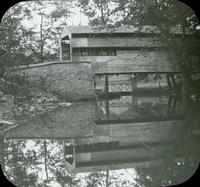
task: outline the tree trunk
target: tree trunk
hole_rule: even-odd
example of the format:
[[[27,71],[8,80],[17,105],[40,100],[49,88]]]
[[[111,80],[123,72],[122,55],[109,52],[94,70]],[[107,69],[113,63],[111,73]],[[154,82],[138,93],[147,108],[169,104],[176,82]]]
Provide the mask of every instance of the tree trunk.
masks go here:
[[[47,151],[46,140],[44,140],[44,158],[45,170],[47,181],[49,180],[48,174],[47,163]]]
[[[106,171],[106,187],[110,186],[109,185],[109,179],[108,181],[109,175],[109,171]]]
[[[184,74],[182,76],[182,95],[183,109],[184,113],[186,114],[188,110],[189,102],[189,91],[188,89],[190,86],[188,82],[188,80]]]
[[[40,57],[42,63],[43,61],[43,31],[42,33],[43,29],[43,15],[41,15],[41,19],[40,30]]]
[[[0,151],[1,156],[0,154],[1,162],[1,168],[4,174],[5,174],[5,145],[3,137],[0,137],[0,149],[1,153]]]

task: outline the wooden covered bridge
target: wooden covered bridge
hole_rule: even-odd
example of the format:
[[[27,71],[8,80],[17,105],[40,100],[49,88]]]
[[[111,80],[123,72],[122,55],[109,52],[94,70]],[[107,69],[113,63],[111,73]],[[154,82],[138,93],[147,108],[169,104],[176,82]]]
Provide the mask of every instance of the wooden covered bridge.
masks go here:
[[[133,81],[129,84],[134,87],[134,78],[138,76],[153,74],[162,74],[166,75],[165,79],[171,89],[172,88],[176,87],[176,80],[174,74],[181,74],[180,62],[172,49],[166,43],[157,27],[153,26],[145,26],[138,28],[131,26],[126,26],[110,30],[103,29],[99,30],[98,28],[89,26],[66,26],[61,34],[59,42],[60,51],[59,60],[55,62],[46,62],[39,64],[30,64],[26,66],[19,66],[23,69],[34,69],[32,70],[25,70],[37,78],[43,76],[42,78],[47,79],[44,75],[48,74],[49,77],[54,77],[55,81],[59,81],[59,84],[55,84],[60,90],[60,82],[65,85],[65,92],[71,92],[70,88],[72,87],[81,92],[80,95],[88,95],[88,93],[97,89],[96,84],[99,77],[104,84],[104,90],[106,93],[110,91],[109,87],[111,86],[111,77],[115,77],[119,75],[118,80],[123,81],[119,76],[128,75]],[[184,40],[187,45],[189,55],[187,57],[190,61],[191,68],[193,72],[200,72],[199,54],[198,52],[200,36],[198,35],[186,30]],[[181,28],[171,28],[170,33],[175,43],[180,46],[181,45],[183,33]],[[60,80],[58,74],[65,74],[66,79]],[[81,91],[80,90],[80,85],[87,85]],[[70,75],[72,71],[74,72],[73,81]],[[87,72],[83,70],[87,68]],[[87,75],[87,78],[82,74]],[[89,90],[86,92],[83,90]]]
[[[133,26],[126,26],[110,30],[103,29],[99,30],[97,28],[89,26],[66,26],[63,30],[60,39],[60,61],[71,63],[91,63],[91,67],[94,78],[97,76],[105,76],[105,84],[108,88],[108,75],[129,74],[146,74],[150,73],[163,74],[167,74],[167,81],[170,86],[175,84],[173,76],[175,74],[181,73],[180,63],[178,63],[177,57],[171,48],[167,45],[165,41],[161,36],[161,34],[158,28],[154,26],[144,26],[140,28],[137,28]],[[200,37],[192,32],[186,31],[185,35],[186,41],[190,51],[189,52],[193,70],[198,71],[200,70],[199,59],[199,54],[194,52],[198,46]],[[170,34],[171,34],[175,42],[178,46],[182,40],[183,33],[181,28],[171,28]]]
[[[181,71],[176,57],[173,52],[163,39],[161,39],[161,32],[154,26],[145,26],[141,28],[136,28],[133,26],[121,27],[114,30],[97,30],[97,28],[89,26],[66,26],[61,34],[60,43],[60,60],[62,61],[78,63],[85,62],[92,63],[93,67],[93,73],[96,74],[128,73],[145,72],[151,72],[160,73],[170,72],[177,73]],[[188,31],[185,35],[187,44],[191,46],[191,50],[199,46],[198,45],[200,37],[199,36]],[[177,44],[181,42],[182,33],[181,28],[172,28],[170,33]],[[195,63],[199,60],[198,55],[191,51],[191,61]]]

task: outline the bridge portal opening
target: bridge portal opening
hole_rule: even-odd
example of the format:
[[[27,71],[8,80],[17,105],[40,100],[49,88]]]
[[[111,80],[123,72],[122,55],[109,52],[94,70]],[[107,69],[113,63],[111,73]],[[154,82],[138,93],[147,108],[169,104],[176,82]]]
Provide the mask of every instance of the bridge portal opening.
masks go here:
[[[71,45],[70,40],[68,36],[64,37],[61,41],[61,61],[71,61]]]

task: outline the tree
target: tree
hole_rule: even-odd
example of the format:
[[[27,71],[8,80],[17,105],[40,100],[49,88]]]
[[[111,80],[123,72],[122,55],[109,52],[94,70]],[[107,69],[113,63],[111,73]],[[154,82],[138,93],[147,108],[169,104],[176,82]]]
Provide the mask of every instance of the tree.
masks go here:
[[[45,170],[46,176],[46,180],[49,181],[48,173],[47,160],[47,149],[46,140],[44,140],[44,160]]]
[[[93,172],[89,174],[86,179],[87,185],[87,187],[91,187],[102,186],[105,184],[105,180],[104,180],[106,177],[105,172]]]
[[[195,84],[192,79],[192,75],[194,71],[190,57],[191,57],[191,51],[195,51],[199,48],[194,45],[195,38],[191,38],[191,40],[188,40],[185,34],[188,29],[193,31],[194,33],[198,32],[199,22],[195,14],[189,7],[182,3],[178,1],[170,0],[132,0],[108,0],[110,1],[102,0],[79,0],[79,4],[83,11],[89,18],[90,24],[99,27],[114,28],[118,27],[122,25],[134,25],[139,28],[145,25],[152,25],[157,26],[157,29],[161,32],[158,36],[160,41],[161,40],[165,43],[167,48],[177,57],[177,61],[180,65],[183,76],[183,81],[187,88],[184,95],[190,95],[187,91],[189,87],[193,93],[198,94],[199,88],[198,84]],[[182,29],[182,38],[177,42],[174,36],[170,32],[170,28],[174,26]],[[199,56],[197,53],[195,55]]]
[[[31,18],[31,16],[30,12],[27,8],[27,6],[23,6],[23,4],[17,4],[9,9],[5,14],[1,21],[0,28],[0,34],[1,32],[0,39],[0,43],[2,47],[6,52],[7,55],[2,59],[4,63],[8,63],[11,65],[15,65],[18,63],[17,59],[24,57],[25,51],[27,51],[31,46],[29,45],[25,42],[30,35],[31,34],[32,34],[30,30],[28,30],[23,26],[22,21],[24,17]],[[25,59],[20,59],[23,60]]]
[[[39,57],[41,62],[42,62],[46,59],[48,59],[49,54],[51,54],[56,49],[52,49],[52,45],[55,46],[55,44],[58,44],[57,41],[62,28],[62,24],[66,24],[66,19],[72,14],[71,9],[73,6],[73,4],[71,0],[69,1],[38,1],[34,2],[34,4],[32,12],[34,12],[40,19],[40,23],[39,28],[35,28],[35,47],[34,51]]]
[[[4,143],[5,145],[5,154],[4,152],[5,160],[5,169],[4,171],[5,177],[6,175],[9,180],[9,181],[18,186],[27,187],[27,186],[31,186],[37,183],[37,180],[38,176],[36,173],[28,171],[28,168],[35,167],[36,169],[37,162],[35,159],[36,152],[29,152],[29,151],[25,154],[23,153],[23,149],[27,146],[23,143],[25,142],[18,142],[10,141]]]
[[[169,159],[169,160],[164,161],[159,165],[157,166],[151,165],[147,168],[140,168],[136,169],[137,171],[138,176],[137,181],[145,186],[151,187],[160,186],[165,186],[181,184],[182,183],[189,179],[194,173],[197,168],[197,164],[196,161],[193,160],[188,163],[184,162],[178,162],[178,163],[174,161]]]
[[[10,181],[15,185],[24,187],[31,186],[46,186],[52,181],[56,181],[62,185],[67,184],[71,186],[75,186],[79,183],[79,179],[74,178],[77,177],[68,173],[63,162],[62,154],[63,156],[63,143],[61,142],[45,140],[23,140],[19,141],[15,140],[6,140],[1,137],[1,147],[2,151],[1,160],[1,164],[4,169],[4,173]],[[40,172],[44,172],[47,176],[40,176]]]
[[[37,56],[42,62],[49,57],[51,53],[55,53],[55,44],[58,44],[58,40],[63,24],[66,24],[66,19],[72,14],[71,9],[73,6],[72,0],[68,1],[56,1],[39,1],[21,2],[11,7],[5,14],[2,20],[0,27],[0,33],[1,31],[0,39],[0,43],[3,49],[5,49],[7,53],[9,58],[11,57],[13,65],[23,64],[31,60],[32,56]],[[40,22],[39,25],[31,25],[26,23],[31,21],[35,16],[40,18]]]

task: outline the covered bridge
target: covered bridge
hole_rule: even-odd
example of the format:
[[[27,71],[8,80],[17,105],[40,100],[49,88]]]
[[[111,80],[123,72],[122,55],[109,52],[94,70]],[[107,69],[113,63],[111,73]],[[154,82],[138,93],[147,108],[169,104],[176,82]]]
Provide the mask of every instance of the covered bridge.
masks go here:
[[[90,26],[65,26],[60,38],[60,60],[63,61],[75,63],[79,63],[84,62],[93,64],[92,65],[93,74],[116,74],[144,72],[158,72],[162,73],[169,72],[180,72],[180,68],[176,56],[163,39],[160,38],[161,34],[158,28],[154,26],[145,26],[138,28],[131,26],[125,26],[110,30],[100,29]],[[198,62],[199,58],[198,54],[194,54],[193,49],[199,46],[199,36],[192,33],[193,32],[186,31],[185,35],[188,46],[191,46],[191,58],[194,63]],[[170,32],[176,43],[180,43],[183,35],[181,28],[173,27]]]

